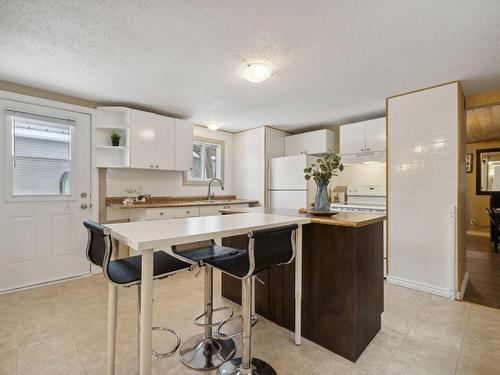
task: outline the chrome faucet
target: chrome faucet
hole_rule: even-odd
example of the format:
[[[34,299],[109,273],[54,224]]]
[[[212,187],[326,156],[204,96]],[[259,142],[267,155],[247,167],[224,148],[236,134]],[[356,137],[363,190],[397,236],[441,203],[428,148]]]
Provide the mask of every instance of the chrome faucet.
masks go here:
[[[214,200],[215,198],[215,193],[212,193],[211,190],[211,185],[213,181],[217,181],[219,182],[222,189],[223,191],[224,189],[224,188],[223,184],[221,180],[217,178],[212,178],[209,182],[208,187],[207,200]]]

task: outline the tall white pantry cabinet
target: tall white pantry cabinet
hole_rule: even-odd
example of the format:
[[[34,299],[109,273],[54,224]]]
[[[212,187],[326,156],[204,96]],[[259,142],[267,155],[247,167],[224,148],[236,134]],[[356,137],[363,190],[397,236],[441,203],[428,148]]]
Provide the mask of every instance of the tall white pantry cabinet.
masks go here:
[[[465,148],[464,99],[459,81],[441,85],[392,97],[387,99],[387,191],[388,221],[388,282],[452,298],[460,297],[461,285],[466,273],[464,236]]]

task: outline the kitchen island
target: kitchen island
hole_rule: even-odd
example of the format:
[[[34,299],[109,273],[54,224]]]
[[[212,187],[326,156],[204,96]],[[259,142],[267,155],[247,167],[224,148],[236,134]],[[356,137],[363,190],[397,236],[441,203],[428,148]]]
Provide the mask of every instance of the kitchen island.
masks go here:
[[[341,212],[331,217],[315,217],[292,210],[283,210],[259,208],[221,210],[225,214],[248,212],[257,212],[283,215],[308,217],[312,223],[303,227],[302,260],[302,336],[352,361],[356,361],[366,347],[381,328],[381,316],[383,309],[383,222],[385,215],[364,213]],[[257,275],[262,282],[256,282],[255,295],[256,312],[266,318],[288,329],[293,330],[295,314],[294,305],[295,290],[294,273],[294,264],[273,267]],[[234,302],[241,303],[241,281],[224,274],[222,278],[222,296]],[[223,245],[245,249],[249,240],[245,235],[223,238]]]

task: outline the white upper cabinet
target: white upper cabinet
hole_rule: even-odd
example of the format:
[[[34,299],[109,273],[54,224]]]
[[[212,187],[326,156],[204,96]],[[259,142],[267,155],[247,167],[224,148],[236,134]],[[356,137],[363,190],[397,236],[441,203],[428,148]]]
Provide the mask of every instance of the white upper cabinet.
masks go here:
[[[343,155],[367,153],[380,151],[384,151],[386,148],[386,140],[385,117],[376,119],[340,126],[340,154]]]
[[[371,120],[365,122],[366,136],[366,152],[375,151],[384,151],[386,148],[386,117],[377,119]]]
[[[131,140],[130,145],[131,149],[130,164],[131,168],[142,168],[170,170],[174,169],[175,122],[175,119],[146,112],[134,110],[130,110],[130,118]]]
[[[155,144],[154,148],[155,156],[153,164],[154,164],[154,168],[164,170],[174,170],[175,160],[175,134],[176,128],[175,119],[167,117],[155,115],[157,116],[155,124]]]
[[[340,154],[353,154],[363,152],[365,151],[366,143],[366,129],[363,121],[358,123],[350,124],[348,125],[340,126],[339,143],[340,141]]]
[[[170,170],[186,171],[192,167],[192,141],[193,135],[192,124],[185,120],[181,120],[146,112],[123,107],[99,107],[98,111],[95,141],[96,145],[95,151],[97,155],[97,165],[104,167],[125,167],[145,169]],[[119,147],[112,147],[108,145],[111,132],[118,132],[123,136]]]
[[[333,131],[325,129],[322,130],[314,131],[285,137],[285,156],[289,156],[301,154],[321,154],[330,151],[334,148],[334,143],[335,137]]]
[[[175,170],[186,171],[192,168],[193,156],[193,129],[192,125],[189,121],[177,119],[175,121],[175,151],[174,166]]]

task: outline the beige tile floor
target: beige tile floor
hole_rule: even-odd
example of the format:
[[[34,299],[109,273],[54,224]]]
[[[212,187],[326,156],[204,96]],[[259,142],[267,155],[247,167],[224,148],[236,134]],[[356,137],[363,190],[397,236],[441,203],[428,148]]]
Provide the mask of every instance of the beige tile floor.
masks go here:
[[[299,348],[293,344],[291,333],[263,319],[254,327],[254,354],[272,364],[279,374],[293,375],[396,374],[500,374],[500,311],[468,303],[457,302],[386,284],[383,327],[355,364],[307,340]],[[107,285],[102,276],[98,275],[4,295],[0,295],[0,374],[101,375],[105,373],[106,347],[106,306]],[[203,277],[194,278],[193,273],[187,272],[155,283],[154,324],[175,327],[185,339],[201,330],[192,325],[192,317],[201,310]],[[136,288],[124,288],[119,291],[117,374],[137,374]],[[154,359],[154,374],[200,374],[183,366],[176,355],[163,359]],[[154,334],[154,346],[159,350],[164,349],[171,341],[160,334]],[[215,289],[216,303],[221,305],[220,288],[220,277],[216,275]]]

